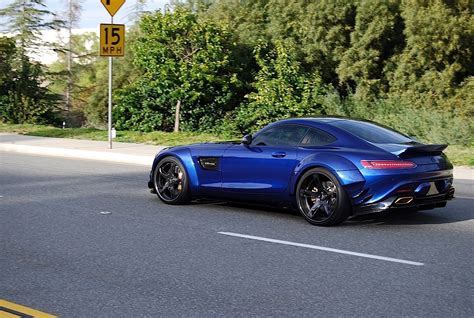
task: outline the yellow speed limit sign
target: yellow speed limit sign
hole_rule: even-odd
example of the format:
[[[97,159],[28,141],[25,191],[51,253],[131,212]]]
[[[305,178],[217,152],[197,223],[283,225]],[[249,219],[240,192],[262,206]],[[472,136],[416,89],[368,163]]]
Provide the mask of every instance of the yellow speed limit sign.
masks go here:
[[[100,56],[109,56],[113,57],[120,56],[124,56],[125,44],[125,25],[121,24],[100,24]]]

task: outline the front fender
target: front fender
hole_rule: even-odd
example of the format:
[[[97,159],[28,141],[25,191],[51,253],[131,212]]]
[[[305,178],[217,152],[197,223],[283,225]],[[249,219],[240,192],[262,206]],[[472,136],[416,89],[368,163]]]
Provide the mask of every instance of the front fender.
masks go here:
[[[199,191],[199,182],[198,177],[196,172],[196,168],[192,159],[191,153],[189,148],[185,147],[176,147],[167,149],[157,154],[154,160],[150,174],[150,181],[152,179],[153,173],[159,161],[163,158],[168,156],[172,156],[179,160],[185,169],[187,176],[188,176],[191,193],[192,195],[196,195]]]
[[[307,156],[299,162],[295,169],[290,182],[290,194],[295,195],[297,184],[302,174],[303,174],[308,170],[312,168],[320,167],[325,169],[332,173],[344,187],[350,196],[353,193],[359,189],[365,184],[365,180],[357,167],[349,160],[339,155],[323,153],[318,153]]]

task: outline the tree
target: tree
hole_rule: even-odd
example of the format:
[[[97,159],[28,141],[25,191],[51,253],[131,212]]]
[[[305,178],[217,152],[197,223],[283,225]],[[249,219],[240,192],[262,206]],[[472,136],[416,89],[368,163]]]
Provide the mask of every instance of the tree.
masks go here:
[[[41,30],[51,29],[56,30],[63,24],[62,20],[56,19],[56,16],[51,11],[47,10],[43,0],[14,0],[11,4],[0,10],[0,17],[6,18],[7,22],[4,26],[3,31],[14,34],[14,37],[17,42],[17,47],[19,55],[26,55],[28,49],[34,49],[47,45],[41,39]]]
[[[302,71],[301,66],[296,57],[295,49],[284,45],[277,40],[275,48],[267,54],[263,53],[269,50],[264,46],[257,46],[255,52],[255,56],[260,69],[257,75],[254,85],[256,91],[248,94],[248,104],[242,106],[238,111],[236,117],[236,128],[242,132],[247,131],[253,131],[262,127],[277,119],[317,114],[321,113],[319,98],[325,91],[320,78],[317,74],[306,74]]]
[[[54,104],[56,100],[56,96],[50,93],[47,88],[43,85],[45,78],[41,65],[37,63],[33,63],[25,56],[17,57],[17,49],[14,39],[2,37],[0,40],[0,67],[1,71],[0,80],[0,117],[2,121],[13,123],[43,123],[54,118],[52,112]]]
[[[348,0],[321,0],[309,2],[304,13],[301,17],[301,26],[299,32],[299,37],[301,40],[301,50],[303,53],[305,63],[310,70],[319,72],[324,83],[332,84],[333,86],[338,87],[340,93],[346,94],[346,87],[340,85],[339,77],[336,70],[344,53],[351,46],[350,41],[350,36],[355,24],[357,6],[360,1]]]
[[[16,53],[16,49],[15,42],[12,38],[6,37],[0,37],[0,117],[4,120],[8,120],[11,116],[11,112],[10,93],[14,88],[15,84],[14,80],[13,69],[14,58]]]
[[[94,44],[90,47],[91,57],[91,61],[88,65],[91,67],[90,77],[91,84],[86,101],[84,109],[84,113],[86,120],[86,125],[98,128],[105,128],[107,123],[108,107],[108,59],[103,57],[98,57],[96,52],[98,51],[98,39],[95,35]],[[138,36],[141,32],[137,24],[128,27],[126,35],[128,49],[125,52],[125,56],[114,59],[113,68],[113,81],[112,85],[116,93],[113,99],[115,103],[121,95],[120,90],[124,89],[136,81],[138,77],[142,76],[143,72],[134,64],[135,58],[134,46]]]
[[[69,111],[71,107],[71,92],[73,83],[72,72],[73,59],[72,40],[72,30],[79,20],[82,7],[81,6],[81,0],[68,0],[67,7],[67,16],[66,25],[68,32],[68,40],[66,52],[67,52],[67,73],[66,98],[66,111]]]
[[[361,2],[357,7],[357,11],[354,30],[350,35],[350,47],[342,53],[341,61],[337,68],[337,72],[341,82],[354,89],[356,97],[369,100],[380,96],[388,91],[388,81],[384,71],[391,58],[402,50],[404,45],[403,28],[403,23],[400,14],[399,2],[391,0],[367,0]]]
[[[148,131],[158,129],[172,131],[177,104],[181,104],[180,117],[184,130],[212,130],[226,112],[233,109],[240,101],[236,97],[240,83],[231,60],[232,45],[229,32],[224,28],[208,20],[199,20],[197,15],[184,8],[178,8],[171,12],[157,12],[152,15],[145,15],[141,21],[141,33],[134,47],[135,63],[143,73],[138,79],[117,94],[117,106],[115,110],[115,121],[119,128],[125,128]]]
[[[87,32],[82,34],[72,34],[71,39],[71,51],[73,52],[74,62],[70,64],[71,68],[69,72],[68,67],[69,54],[67,50],[58,52],[58,58],[54,63],[49,66],[49,77],[51,81],[50,89],[55,93],[64,97],[64,93],[70,84],[70,106],[68,111],[62,113],[68,127],[79,127],[86,123],[85,113],[90,104],[90,97],[93,93],[97,84],[95,77],[98,65],[98,38],[96,33],[92,32]]]
[[[406,45],[401,53],[393,57],[393,67],[387,70],[390,82],[390,94],[410,100],[415,106],[427,105],[431,107],[447,107],[446,101],[457,94],[459,90],[467,89],[474,75],[474,15],[472,1],[445,1],[437,0],[431,1],[407,0],[402,2],[402,15],[405,25],[404,32],[406,40]],[[465,106],[463,108],[474,104],[473,99],[464,102]],[[463,109],[451,109],[458,112]],[[472,96],[465,93],[464,96]]]
[[[199,15],[227,25],[229,30],[231,30],[236,43],[241,47],[244,54],[252,53],[254,47],[263,41],[269,43],[280,41],[293,47],[297,59],[301,64],[301,68],[306,72],[319,72],[324,82],[339,86],[339,79],[336,70],[343,54],[350,46],[350,36],[355,24],[356,9],[359,1],[347,0],[290,1],[286,0],[215,0],[204,10],[198,11]],[[253,59],[246,58],[243,61],[252,72],[255,67]],[[188,0],[194,8],[199,0]],[[345,92],[345,87],[339,87],[341,92]]]
[[[45,85],[45,79],[43,70],[41,64],[31,62],[27,54],[42,45],[40,37],[40,31],[44,29],[54,29],[59,26],[60,21],[54,18],[48,20],[47,17],[53,14],[47,10],[42,0],[15,0],[11,4],[0,10],[0,17],[6,18],[8,22],[5,25],[12,34],[15,41],[15,54],[12,64],[12,68],[15,84],[8,92],[8,101],[2,103],[2,115],[3,119],[14,123],[35,122],[43,121],[47,119],[53,120],[52,115],[56,102],[56,97],[51,94]]]
[[[14,84],[13,81],[13,64],[16,51],[15,41],[11,38],[7,37],[0,37],[0,96],[6,96],[12,88]]]
[[[135,0],[134,4],[130,7],[129,11],[127,14],[127,18],[129,22],[134,23],[140,19],[143,15],[148,13],[150,12],[146,10],[147,0]]]

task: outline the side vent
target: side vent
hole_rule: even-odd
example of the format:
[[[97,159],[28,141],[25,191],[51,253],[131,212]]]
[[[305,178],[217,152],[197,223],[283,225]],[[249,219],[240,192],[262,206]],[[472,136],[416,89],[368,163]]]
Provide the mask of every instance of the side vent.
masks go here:
[[[219,168],[219,159],[216,157],[200,157],[198,160],[201,167],[206,170],[218,170]]]

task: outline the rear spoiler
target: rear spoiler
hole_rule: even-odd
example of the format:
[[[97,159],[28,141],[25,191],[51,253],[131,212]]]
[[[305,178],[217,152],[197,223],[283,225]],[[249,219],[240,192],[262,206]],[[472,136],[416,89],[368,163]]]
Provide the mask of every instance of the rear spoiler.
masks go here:
[[[412,146],[407,148],[399,154],[397,155],[401,158],[408,158],[416,156],[425,155],[431,155],[433,156],[440,155],[444,149],[445,149],[449,146],[446,144],[431,144],[429,145],[418,145]]]

